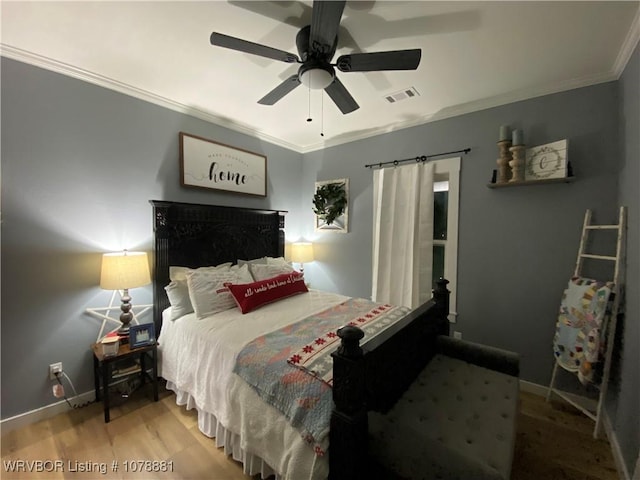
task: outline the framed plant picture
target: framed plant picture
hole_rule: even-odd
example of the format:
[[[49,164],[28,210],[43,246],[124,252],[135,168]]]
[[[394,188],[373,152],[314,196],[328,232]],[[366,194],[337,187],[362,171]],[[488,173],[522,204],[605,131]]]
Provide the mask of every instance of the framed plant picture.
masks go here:
[[[180,150],[180,180],[182,186],[218,190],[266,197],[267,192],[267,173],[266,156],[233,147],[200,137],[181,132],[179,136]]]
[[[129,345],[130,349],[133,349],[153,344],[156,341],[154,324],[151,323],[144,324],[130,325],[129,330]]]
[[[316,182],[315,187],[315,193],[313,198],[314,212],[316,216],[315,223],[315,231],[322,232],[348,233],[348,197],[349,183],[348,178],[340,179]]]

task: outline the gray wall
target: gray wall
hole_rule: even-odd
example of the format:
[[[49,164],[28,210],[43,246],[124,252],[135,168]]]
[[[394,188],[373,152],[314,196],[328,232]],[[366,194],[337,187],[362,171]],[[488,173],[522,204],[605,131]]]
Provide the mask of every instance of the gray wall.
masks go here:
[[[125,248],[151,251],[152,230],[150,198],[178,201],[288,210],[289,233],[295,236],[300,212],[298,182],[302,174],[301,155],[242,134],[74,79],[2,58],[2,342],[2,419],[55,402],[48,377],[48,364],[61,361],[79,393],[90,391],[93,384],[90,344],[96,340],[101,321],[84,314],[85,308],[107,306],[110,294],[98,288],[101,253]],[[179,184],[178,134],[180,130],[266,155],[268,160],[268,196],[264,198],[183,188]],[[131,290],[134,304],[151,303],[151,288]]]
[[[640,408],[638,401],[638,239],[638,64],[637,51],[622,80],[528,100],[424,125],[304,155],[303,203],[310,203],[315,181],[346,177],[350,178],[350,234],[319,234],[308,227],[304,234],[317,245],[318,260],[306,268],[316,287],[369,298],[371,284],[372,174],[363,165],[471,147],[471,153],[462,157],[458,275],[458,323],[455,327],[467,339],[520,352],[522,379],[542,385],[549,384],[553,361],[551,346],[561,295],[574,269],[585,209],[593,209],[596,223],[615,223],[619,204],[629,205],[629,312],[624,337],[624,348],[618,351],[608,412],[620,441],[627,466],[631,473],[639,448],[638,423]],[[490,190],[486,186],[496,165],[498,128],[502,123],[524,129],[527,145],[538,145],[562,139],[569,139],[569,155],[576,178],[572,184],[543,185]],[[585,273],[601,278],[614,272],[585,264]],[[562,387],[576,390],[575,378],[560,378]],[[611,253],[616,241],[610,237],[605,243]],[[595,242],[594,248],[606,248],[601,242]],[[308,214],[307,225],[311,225],[312,217]],[[623,186],[618,194],[618,181]]]
[[[628,206],[627,259],[626,286],[626,314],[621,324],[622,352],[608,406],[629,474],[633,474],[634,465],[640,449],[640,278],[640,268],[639,247],[640,191],[638,187],[640,180],[640,45],[638,45],[619,82],[620,102],[621,167],[619,181],[619,204]]]
[[[350,178],[350,234],[318,234],[308,230],[307,235],[314,238],[320,249],[318,261],[308,267],[314,284],[320,288],[334,289],[352,295],[371,296],[372,172],[362,166],[367,164],[471,147],[473,151],[462,157],[458,275],[458,329],[467,339],[517,351],[522,355],[522,378],[540,384],[548,384],[552,363],[551,343],[561,294],[573,272],[585,209],[592,208],[598,221],[607,222],[616,218],[618,171],[619,167],[617,82],[542,97],[432,123],[304,155],[304,185],[307,202],[311,200],[314,181],[345,177]],[[486,186],[496,165],[498,129],[502,123],[524,128],[527,145],[538,145],[562,139],[569,139],[569,154],[576,177],[575,183],[492,189]]]
[[[126,247],[150,250],[151,231],[149,198],[290,210],[287,220],[289,240],[306,239],[315,241],[317,261],[304,267],[313,287],[369,298],[371,286],[372,174],[365,164],[471,147],[473,152],[462,157],[458,278],[458,326],[465,338],[517,351],[522,355],[522,378],[540,384],[548,383],[552,365],[551,342],[561,293],[573,269],[585,209],[593,208],[598,222],[614,221],[619,201],[630,206],[630,272],[628,276],[630,291],[637,292],[638,194],[637,51],[622,80],[507,105],[301,155],[216,126],[100,88],[9,60],[2,60],[2,317],[2,418],[52,403],[47,364],[61,360],[80,392],[91,390],[91,358],[88,348],[99,328],[82,313],[86,307],[104,305],[109,297],[97,287],[101,252]],[[269,196],[264,199],[184,189],[178,185],[178,134],[181,130],[261,153],[269,158]],[[492,190],[486,187],[495,166],[498,129],[503,123],[524,129],[527,145],[538,145],[565,138],[570,142],[569,154],[576,176],[575,183]],[[638,412],[637,390],[638,310],[637,302],[628,309],[636,324],[625,327],[625,347],[610,409],[627,461],[631,465],[639,445],[637,425],[624,423]],[[348,177],[350,181],[349,234],[314,233],[311,203],[315,181]],[[134,301],[150,301],[150,289],[135,289]]]

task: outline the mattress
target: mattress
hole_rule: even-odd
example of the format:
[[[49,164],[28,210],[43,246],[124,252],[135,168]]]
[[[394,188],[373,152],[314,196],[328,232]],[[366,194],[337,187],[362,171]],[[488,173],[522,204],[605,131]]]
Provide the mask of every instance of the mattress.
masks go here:
[[[167,382],[168,387],[176,392],[178,403],[198,409],[200,430],[206,435],[216,438],[217,444],[235,459],[243,462],[247,475],[259,473],[264,477],[273,474],[285,480],[325,479],[328,474],[328,456],[318,456],[280,412],[266,403],[241,379],[233,371],[236,358],[245,345],[256,337],[277,330],[346,301],[348,297],[332,293],[311,290],[306,293],[275,302],[243,315],[236,309],[227,310],[200,320],[192,313],[171,321],[170,308],[163,313],[163,324],[159,340],[159,373]]]

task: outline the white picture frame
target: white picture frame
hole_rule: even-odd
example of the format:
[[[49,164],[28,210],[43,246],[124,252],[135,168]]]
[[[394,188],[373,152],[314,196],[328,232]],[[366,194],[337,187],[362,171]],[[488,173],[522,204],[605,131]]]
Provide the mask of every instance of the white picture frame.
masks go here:
[[[187,187],[218,190],[257,196],[266,197],[267,193],[267,167],[266,156],[245,150],[232,147],[201,137],[181,132],[179,134],[180,152],[180,180],[182,186]]]
[[[314,192],[318,191],[319,187],[329,184],[343,184],[345,191],[347,203],[342,214],[338,217],[329,225],[321,216],[315,215],[315,231],[325,233],[348,233],[349,184],[349,178],[341,178],[343,179],[338,179],[315,182],[315,188]]]
[[[525,181],[533,181],[557,178],[566,178],[568,175],[568,142],[566,139],[547,144],[530,148],[525,151]]]

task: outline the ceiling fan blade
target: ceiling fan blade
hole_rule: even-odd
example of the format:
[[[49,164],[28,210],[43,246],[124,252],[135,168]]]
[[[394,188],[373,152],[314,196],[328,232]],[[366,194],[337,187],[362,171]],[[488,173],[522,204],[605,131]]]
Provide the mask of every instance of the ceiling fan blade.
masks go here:
[[[314,0],[313,5],[312,18],[310,31],[309,44],[312,52],[322,54],[327,56],[335,51],[336,38],[342,15],[346,1],[328,1]]]
[[[336,66],[340,71],[347,72],[356,72],[390,70],[415,70],[419,66],[421,58],[421,49],[412,49],[410,50],[404,50],[369,53],[360,53],[340,56],[337,60]]]
[[[344,86],[336,76],[332,83],[324,89],[325,91],[338,107],[344,115],[357,110],[359,106]]]
[[[279,85],[274,89],[257,102],[260,104],[267,105],[273,105],[282,98],[293,90],[300,85],[300,82],[297,74],[295,74],[286,79]]]
[[[227,3],[232,5],[266,17],[294,27],[298,29],[310,24],[310,20],[312,15],[312,7],[301,1],[283,1],[261,0],[227,0]]]
[[[213,32],[210,38],[210,43],[215,46],[218,46],[255,55],[273,59],[288,63],[292,63],[299,62],[298,57],[294,54],[263,45],[240,39],[219,33]]]

